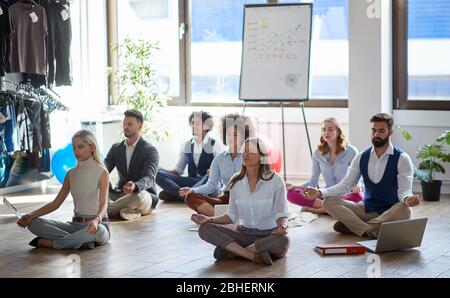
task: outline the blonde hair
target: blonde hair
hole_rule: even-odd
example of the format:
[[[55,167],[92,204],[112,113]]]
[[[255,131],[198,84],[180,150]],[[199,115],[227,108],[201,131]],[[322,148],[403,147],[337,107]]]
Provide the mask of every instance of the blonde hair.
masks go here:
[[[338,134],[336,142],[336,152],[334,153],[338,154],[344,150],[346,148],[347,144],[346,138],[342,131],[341,126],[338,120],[337,119],[332,117],[333,118],[328,118],[323,121],[322,124],[329,123],[333,124],[336,128]],[[327,142],[323,139],[322,134],[320,138],[320,143],[318,146],[318,150],[321,154],[322,155],[329,153],[330,149]]]
[[[94,146],[93,159],[98,163],[103,166],[104,165],[100,158],[100,155],[97,143],[96,138],[93,134],[93,133],[87,130],[80,130],[73,135],[72,140],[75,138],[80,138],[89,145]]]
[[[247,143],[251,143],[257,146],[258,153],[261,155],[258,170],[258,179],[266,181],[271,180],[275,174],[271,167],[269,159],[268,152],[266,147],[260,138],[255,137],[253,138],[246,139],[243,145],[244,147]],[[231,190],[237,182],[245,177],[247,170],[246,166],[242,163],[241,167],[240,172],[232,176],[229,183],[229,187]],[[270,176],[267,179],[266,176]]]

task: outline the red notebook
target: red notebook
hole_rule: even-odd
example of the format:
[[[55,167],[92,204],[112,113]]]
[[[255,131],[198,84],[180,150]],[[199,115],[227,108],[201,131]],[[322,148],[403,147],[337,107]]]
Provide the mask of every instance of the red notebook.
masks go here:
[[[320,245],[316,246],[316,250],[323,255],[345,255],[364,254],[365,252],[365,247],[362,246],[357,244],[341,244],[343,245],[335,244],[332,244],[328,245]]]

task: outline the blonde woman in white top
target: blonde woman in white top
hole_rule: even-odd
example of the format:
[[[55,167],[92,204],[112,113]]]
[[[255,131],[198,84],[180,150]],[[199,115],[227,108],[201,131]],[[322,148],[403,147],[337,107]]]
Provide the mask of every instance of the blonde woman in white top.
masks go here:
[[[109,180],[109,174],[100,159],[96,140],[94,135],[89,131],[81,130],[74,135],[72,139],[73,150],[77,161],[77,166],[69,171],[66,176],[62,187],[54,201],[29,214],[24,215],[17,223],[22,228],[28,227],[29,231],[38,236],[30,242],[30,246],[58,249],[78,249],[82,247],[93,248],[96,244],[101,245],[107,243],[111,237],[107,220],[107,203]],[[74,215],[71,222],[62,222],[39,218],[58,209],[66,199],[70,192],[72,196],[74,205]]]
[[[239,255],[251,261],[268,265],[272,265],[272,257],[280,258],[286,255],[289,245],[289,240],[287,236],[287,202],[285,184],[281,177],[272,171],[268,158],[266,149],[259,138],[250,138],[243,144],[242,166],[240,172],[234,175],[230,181],[230,195],[229,208],[226,214],[216,217],[209,217],[199,214],[192,215],[192,220],[200,225],[199,236],[207,242],[216,246],[214,257],[219,260],[225,259]],[[238,222],[240,223],[236,231],[220,226],[227,224]]]

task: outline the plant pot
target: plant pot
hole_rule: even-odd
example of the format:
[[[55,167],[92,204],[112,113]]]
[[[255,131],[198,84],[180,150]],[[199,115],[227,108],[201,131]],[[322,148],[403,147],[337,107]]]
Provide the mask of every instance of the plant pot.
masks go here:
[[[442,182],[438,180],[434,180],[433,182],[421,182],[423,199],[426,201],[439,201],[440,197],[441,186]]]

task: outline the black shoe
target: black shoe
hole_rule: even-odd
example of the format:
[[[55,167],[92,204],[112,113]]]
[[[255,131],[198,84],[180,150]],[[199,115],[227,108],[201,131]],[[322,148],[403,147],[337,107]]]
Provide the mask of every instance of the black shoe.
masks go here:
[[[43,238],[40,237],[38,237],[34,238],[31,242],[30,240],[29,245],[34,247],[37,248],[38,246],[38,241]]]
[[[333,227],[333,229],[337,232],[341,234],[353,234],[353,232],[346,226],[342,223],[340,222],[336,222]]]
[[[160,197],[158,198],[166,202],[176,202],[181,201],[178,198],[164,191],[161,191],[158,196]]]
[[[159,197],[156,195],[152,193],[151,194],[152,203],[151,208],[154,209],[155,209],[159,201]]]
[[[236,256],[234,253],[230,252],[219,246],[217,246],[214,251],[213,257],[214,256],[217,260],[223,260],[232,259],[236,257]]]

